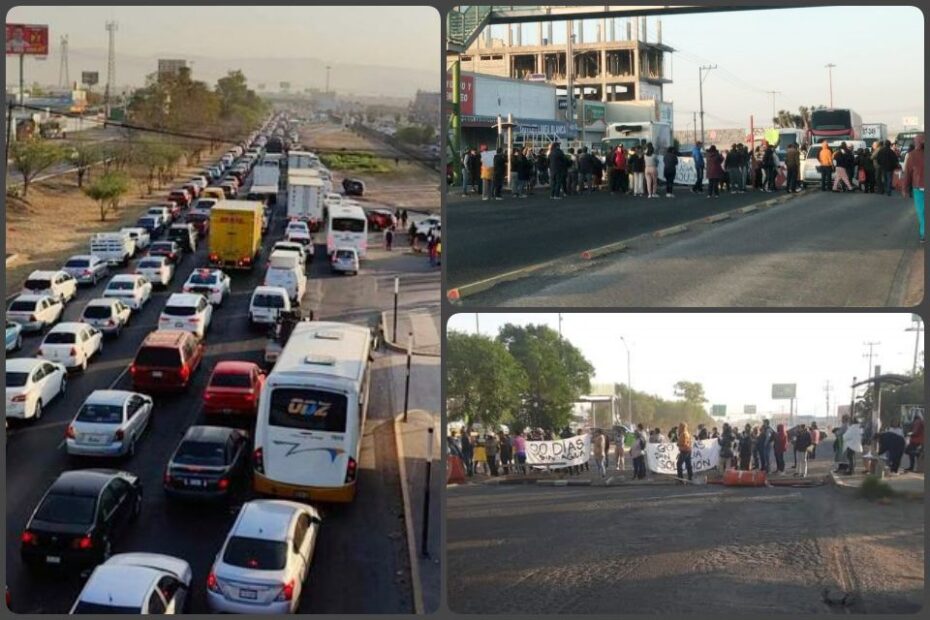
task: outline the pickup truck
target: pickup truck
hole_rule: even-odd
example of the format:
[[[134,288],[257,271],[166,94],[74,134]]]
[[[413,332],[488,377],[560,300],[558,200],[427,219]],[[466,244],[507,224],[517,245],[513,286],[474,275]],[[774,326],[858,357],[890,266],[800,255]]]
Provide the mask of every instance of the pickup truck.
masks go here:
[[[106,233],[96,233],[91,237],[90,246],[90,254],[95,255],[106,261],[110,265],[127,265],[130,259],[136,253],[136,246],[135,242],[129,234],[124,232],[108,232]]]

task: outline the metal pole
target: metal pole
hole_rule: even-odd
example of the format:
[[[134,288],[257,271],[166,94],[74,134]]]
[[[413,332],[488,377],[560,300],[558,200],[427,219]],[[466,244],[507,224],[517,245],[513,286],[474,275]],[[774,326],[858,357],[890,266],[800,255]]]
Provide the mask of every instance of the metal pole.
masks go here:
[[[398,312],[399,279],[399,277],[395,276],[394,283],[393,325],[392,338],[396,343],[397,334]]]
[[[423,505],[423,513],[422,517],[423,521],[421,548],[421,552],[424,557],[429,557],[428,546],[430,504],[432,453],[434,438],[434,430],[432,426],[427,429],[428,447],[426,465],[426,480]]]
[[[621,336],[621,340],[623,343],[627,353],[627,359],[628,381],[627,385],[628,393],[627,403],[628,419],[629,424],[633,424],[632,408],[633,392],[631,382],[631,371],[630,350],[628,344],[623,336]]]
[[[697,140],[697,113],[693,111],[693,124],[692,122],[693,127],[694,141],[696,144]]]
[[[832,68],[836,67],[836,64],[830,63],[824,66],[828,69],[829,91],[829,95],[830,107],[833,108],[833,101],[832,78]]]
[[[452,96],[450,120],[451,126],[451,146],[453,166],[453,183],[457,185],[462,183],[463,168],[462,156],[461,99],[461,78],[460,76],[461,64],[460,58],[457,58],[452,64],[451,70],[453,83],[452,88]]]
[[[20,106],[24,106],[24,60],[25,54],[20,52],[19,59],[19,102]]]
[[[408,335],[407,352],[405,385],[404,406],[404,423],[406,423],[408,419],[408,412],[411,368],[412,348],[413,338],[413,332],[409,332]]]
[[[567,112],[566,117],[569,125],[575,120],[574,111],[574,102],[573,49],[574,40],[573,26],[574,22],[570,18],[566,20],[566,34],[567,38],[566,45],[566,98]]]
[[[703,82],[706,76],[705,70],[707,72],[716,68],[717,68],[717,65],[703,65],[699,67],[699,87],[700,109],[701,142],[703,143],[705,139],[704,128],[704,119],[703,96]]]
[[[10,147],[13,135],[12,131],[13,111],[13,102],[11,99],[8,103],[7,118],[7,126],[5,152],[5,161],[9,163],[9,157]]]

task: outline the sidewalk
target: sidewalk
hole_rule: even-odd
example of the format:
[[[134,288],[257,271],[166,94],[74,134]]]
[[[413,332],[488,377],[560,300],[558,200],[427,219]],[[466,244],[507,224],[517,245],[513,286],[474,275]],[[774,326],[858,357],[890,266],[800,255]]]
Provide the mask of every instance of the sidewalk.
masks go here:
[[[397,416],[394,425],[405,492],[404,502],[413,531],[408,533],[411,551],[411,564],[415,562],[419,573],[419,580],[414,579],[414,584],[419,583],[421,592],[416,596],[423,601],[422,613],[433,613],[439,608],[441,588],[442,526],[441,502],[443,483],[442,453],[440,441],[441,427],[439,415],[420,410],[410,410],[405,424],[402,413]],[[424,510],[429,432],[430,427],[433,431],[428,525],[427,556],[422,555],[422,545],[424,526]]]
[[[925,485],[924,473],[902,472],[903,473],[886,475],[882,481],[889,485],[896,494],[912,498],[923,498]],[[828,477],[828,482],[840,488],[857,491],[862,485],[866,478],[866,474],[840,475],[831,472]]]
[[[441,351],[440,307],[416,308],[409,310],[399,310],[397,320],[397,337],[394,333],[394,314],[392,310],[382,312],[382,331],[386,345],[400,352],[406,352],[410,332],[413,334],[413,352],[418,355],[439,356]]]

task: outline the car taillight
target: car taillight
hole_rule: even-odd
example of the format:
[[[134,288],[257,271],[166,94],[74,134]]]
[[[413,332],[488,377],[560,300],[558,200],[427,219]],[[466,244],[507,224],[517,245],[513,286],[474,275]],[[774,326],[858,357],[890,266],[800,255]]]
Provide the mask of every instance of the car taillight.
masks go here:
[[[218,593],[221,591],[214,573],[212,570],[208,575],[206,582],[207,589],[213,592]]]
[[[226,478],[221,478],[218,482],[218,489],[222,490],[226,490],[229,486],[229,480]]]
[[[135,375],[137,371],[137,367],[133,364],[131,366],[130,364],[129,371],[130,375]]]
[[[251,257],[243,257],[242,259],[242,263],[246,265],[251,264]]]
[[[35,314],[31,314],[28,319],[30,323],[31,322],[35,322],[36,320],[36,316]]]
[[[71,347],[69,350],[69,356],[76,356],[77,352],[75,347]]]
[[[250,392],[243,395],[243,399],[247,402],[253,402],[255,399],[255,394]]]
[[[218,255],[216,254],[210,254],[209,259],[210,261],[215,262],[218,260]]]
[[[121,429],[117,429],[114,434],[114,438],[117,440],[123,440],[124,438],[124,431]]]
[[[294,593],[294,579],[282,585],[282,590],[278,595],[275,600],[278,601],[288,601],[292,600]]]
[[[163,477],[163,481],[165,485],[168,485],[172,483],[173,479],[169,471],[167,470],[166,470]]]
[[[256,472],[260,474],[264,474],[263,453],[263,449],[261,447],[254,449],[253,456],[253,467]]]
[[[107,325],[110,326],[114,326],[116,323],[113,319],[109,319],[107,322]]]
[[[34,545],[38,542],[37,538],[35,534],[25,529],[21,535],[21,543],[24,545]]]
[[[90,270],[86,269],[84,271],[83,269],[82,275],[86,276],[90,276],[92,272]]]
[[[69,425],[66,430],[65,436],[69,439],[74,439],[76,435],[75,431],[73,427],[74,426]]]
[[[15,396],[11,399],[13,403],[14,402],[24,402],[28,399],[26,394],[21,394],[16,396]]]
[[[187,322],[192,324],[196,324],[200,322],[200,318],[198,317],[194,317],[196,318],[189,318]]]
[[[209,392],[205,391],[203,395],[203,399],[206,400],[210,400],[212,397],[213,399],[213,394]]]
[[[347,465],[347,469],[345,481],[347,483],[352,482],[355,480],[357,473],[357,463],[355,459],[351,457],[349,457]]]
[[[86,535],[82,537],[77,539],[72,542],[72,547],[76,549],[83,550],[88,550],[93,548],[93,540],[90,535]]]
[[[180,375],[182,380],[186,380],[188,379],[190,375],[190,371],[189,367],[185,366],[183,366],[180,371]]]

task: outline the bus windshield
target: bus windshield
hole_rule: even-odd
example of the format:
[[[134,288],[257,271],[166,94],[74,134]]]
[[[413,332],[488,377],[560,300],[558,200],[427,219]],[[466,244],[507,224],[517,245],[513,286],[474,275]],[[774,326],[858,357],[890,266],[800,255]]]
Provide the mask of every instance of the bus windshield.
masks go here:
[[[815,131],[818,130],[838,130],[851,128],[851,121],[850,110],[814,110],[811,114],[811,129]]]
[[[333,218],[331,225],[333,231],[342,232],[363,233],[365,230],[365,225],[366,223],[364,219],[359,219],[343,217]]]

